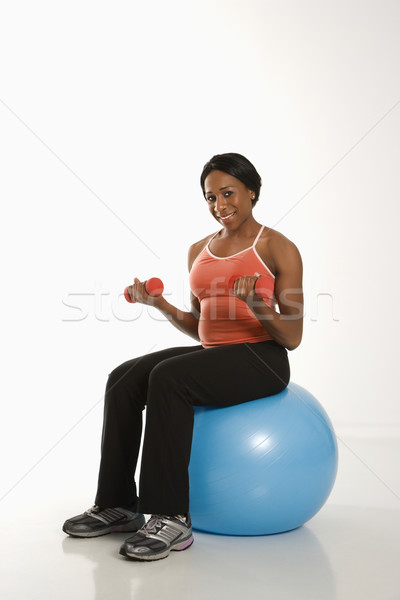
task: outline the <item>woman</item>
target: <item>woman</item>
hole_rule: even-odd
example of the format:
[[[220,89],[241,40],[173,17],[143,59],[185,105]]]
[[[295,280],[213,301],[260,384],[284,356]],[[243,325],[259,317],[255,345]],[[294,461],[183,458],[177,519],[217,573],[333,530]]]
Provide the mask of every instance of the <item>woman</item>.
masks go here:
[[[144,284],[137,279],[128,288],[132,301],[156,307],[181,331],[199,341],[200,345],[166,349],[127,361],[111,372],[106,389],[101,461],[95,506],[84,513],[66,521],[62,529],[71,536],[93,537],[117,531],[137,532],[123,543],[120,554],[139,560],[156,560],[168,556],[171,550],[184,550],[193,543],[189,506],[189,483],[188,474],[193,426],[193,406],[230,406],[278,393],[288,385],[290,374],[287,351],[295,349],[301,342],[303,305],[302,286],[302,261],[296,246],[277,231],[260,225],[253,216],[253,208],[260,197],[261,179],[253,165],[242,155],[230,153],[214,156],[204,167],[201,177],[201,187],[210,212],[223,228],[192,245],[189,251],[191,312],[184,312],[169,304],[163,296],[153,297],[147,294]],[[142,412],[146,405],[147,409],[140,478],[140,499],[137,495],[134,478],[142,431]],[[263,276],[264,290],[261,297],[256,293],[255,286],[258,276]],[[152,515],[146,525],[143,513]]]

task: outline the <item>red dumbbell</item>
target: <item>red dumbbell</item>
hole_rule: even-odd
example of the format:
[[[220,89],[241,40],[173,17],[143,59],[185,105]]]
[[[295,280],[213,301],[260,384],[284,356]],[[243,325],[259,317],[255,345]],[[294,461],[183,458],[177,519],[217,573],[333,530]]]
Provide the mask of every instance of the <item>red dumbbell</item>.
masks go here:
[[[145,283],[145,289],[147,293],[151,296],[155,297],[159,296],[164,292],[164,288],[163,282],[158,278],[149,278]],[[128,291],[128,287],[126,287],[124,291],[124,295],[126,300],[132,304],[132,301]]]
[[[271,295],[270,286],[270,282],[268,278],[263,276],[257,278],[254,289],[255,289],[256,294],[260,297],[264,299],[269,299]],[[228,284],[229,288],[233,291],[235,282],[238,278],[244,276],[239,274],[235,274],[230,277]]]

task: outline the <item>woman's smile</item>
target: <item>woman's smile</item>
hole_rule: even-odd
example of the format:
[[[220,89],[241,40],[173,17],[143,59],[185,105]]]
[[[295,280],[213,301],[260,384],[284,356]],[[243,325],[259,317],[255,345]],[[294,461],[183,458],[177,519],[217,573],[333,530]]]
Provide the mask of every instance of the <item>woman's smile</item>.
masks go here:
[[[232,220],[235,215],[236,215],[237,211],[235,210],[223,215],[216,215],[218,219],[219,219],[223,222],[228,222]]]

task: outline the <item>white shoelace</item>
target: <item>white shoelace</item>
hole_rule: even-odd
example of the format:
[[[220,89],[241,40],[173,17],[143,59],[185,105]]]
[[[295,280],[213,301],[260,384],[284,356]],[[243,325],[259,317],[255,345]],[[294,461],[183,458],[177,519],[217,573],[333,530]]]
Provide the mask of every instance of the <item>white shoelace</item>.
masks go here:
[[[152,515],[146,524],[142,526],[141,531],[147,533],[157,533],[157,528],[161,528],[163,525],[163,519],[167,519],[171,517],[168,516],[158,515]],[[182,516],[176,516],[182,523],[186,524],[186,518]]]

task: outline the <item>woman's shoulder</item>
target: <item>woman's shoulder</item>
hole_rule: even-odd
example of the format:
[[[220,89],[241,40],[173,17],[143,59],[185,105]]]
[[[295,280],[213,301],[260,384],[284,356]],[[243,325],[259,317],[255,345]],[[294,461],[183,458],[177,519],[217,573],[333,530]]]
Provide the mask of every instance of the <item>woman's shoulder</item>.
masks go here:
[[[202,251],[215,234],[213,233],[208,235],[200,240],[192,244],[189,248],[188,254],[189,272],[193,263],[197,257]]]
[[[265,242],[272,243],[275,245],[282,245],[280,246],[295,244],[279,231],[265,225],[264,226],[261,237],[260,238],[260,242],[264,241]]]
[[[257,249],[262,258],[267,262],[272,265],[274,273],[277,273],[280,269],[281,264],[294,259],[301,260],[300,253],[296,245],[282,233],[269,227],[265,226],[257,246]]]

